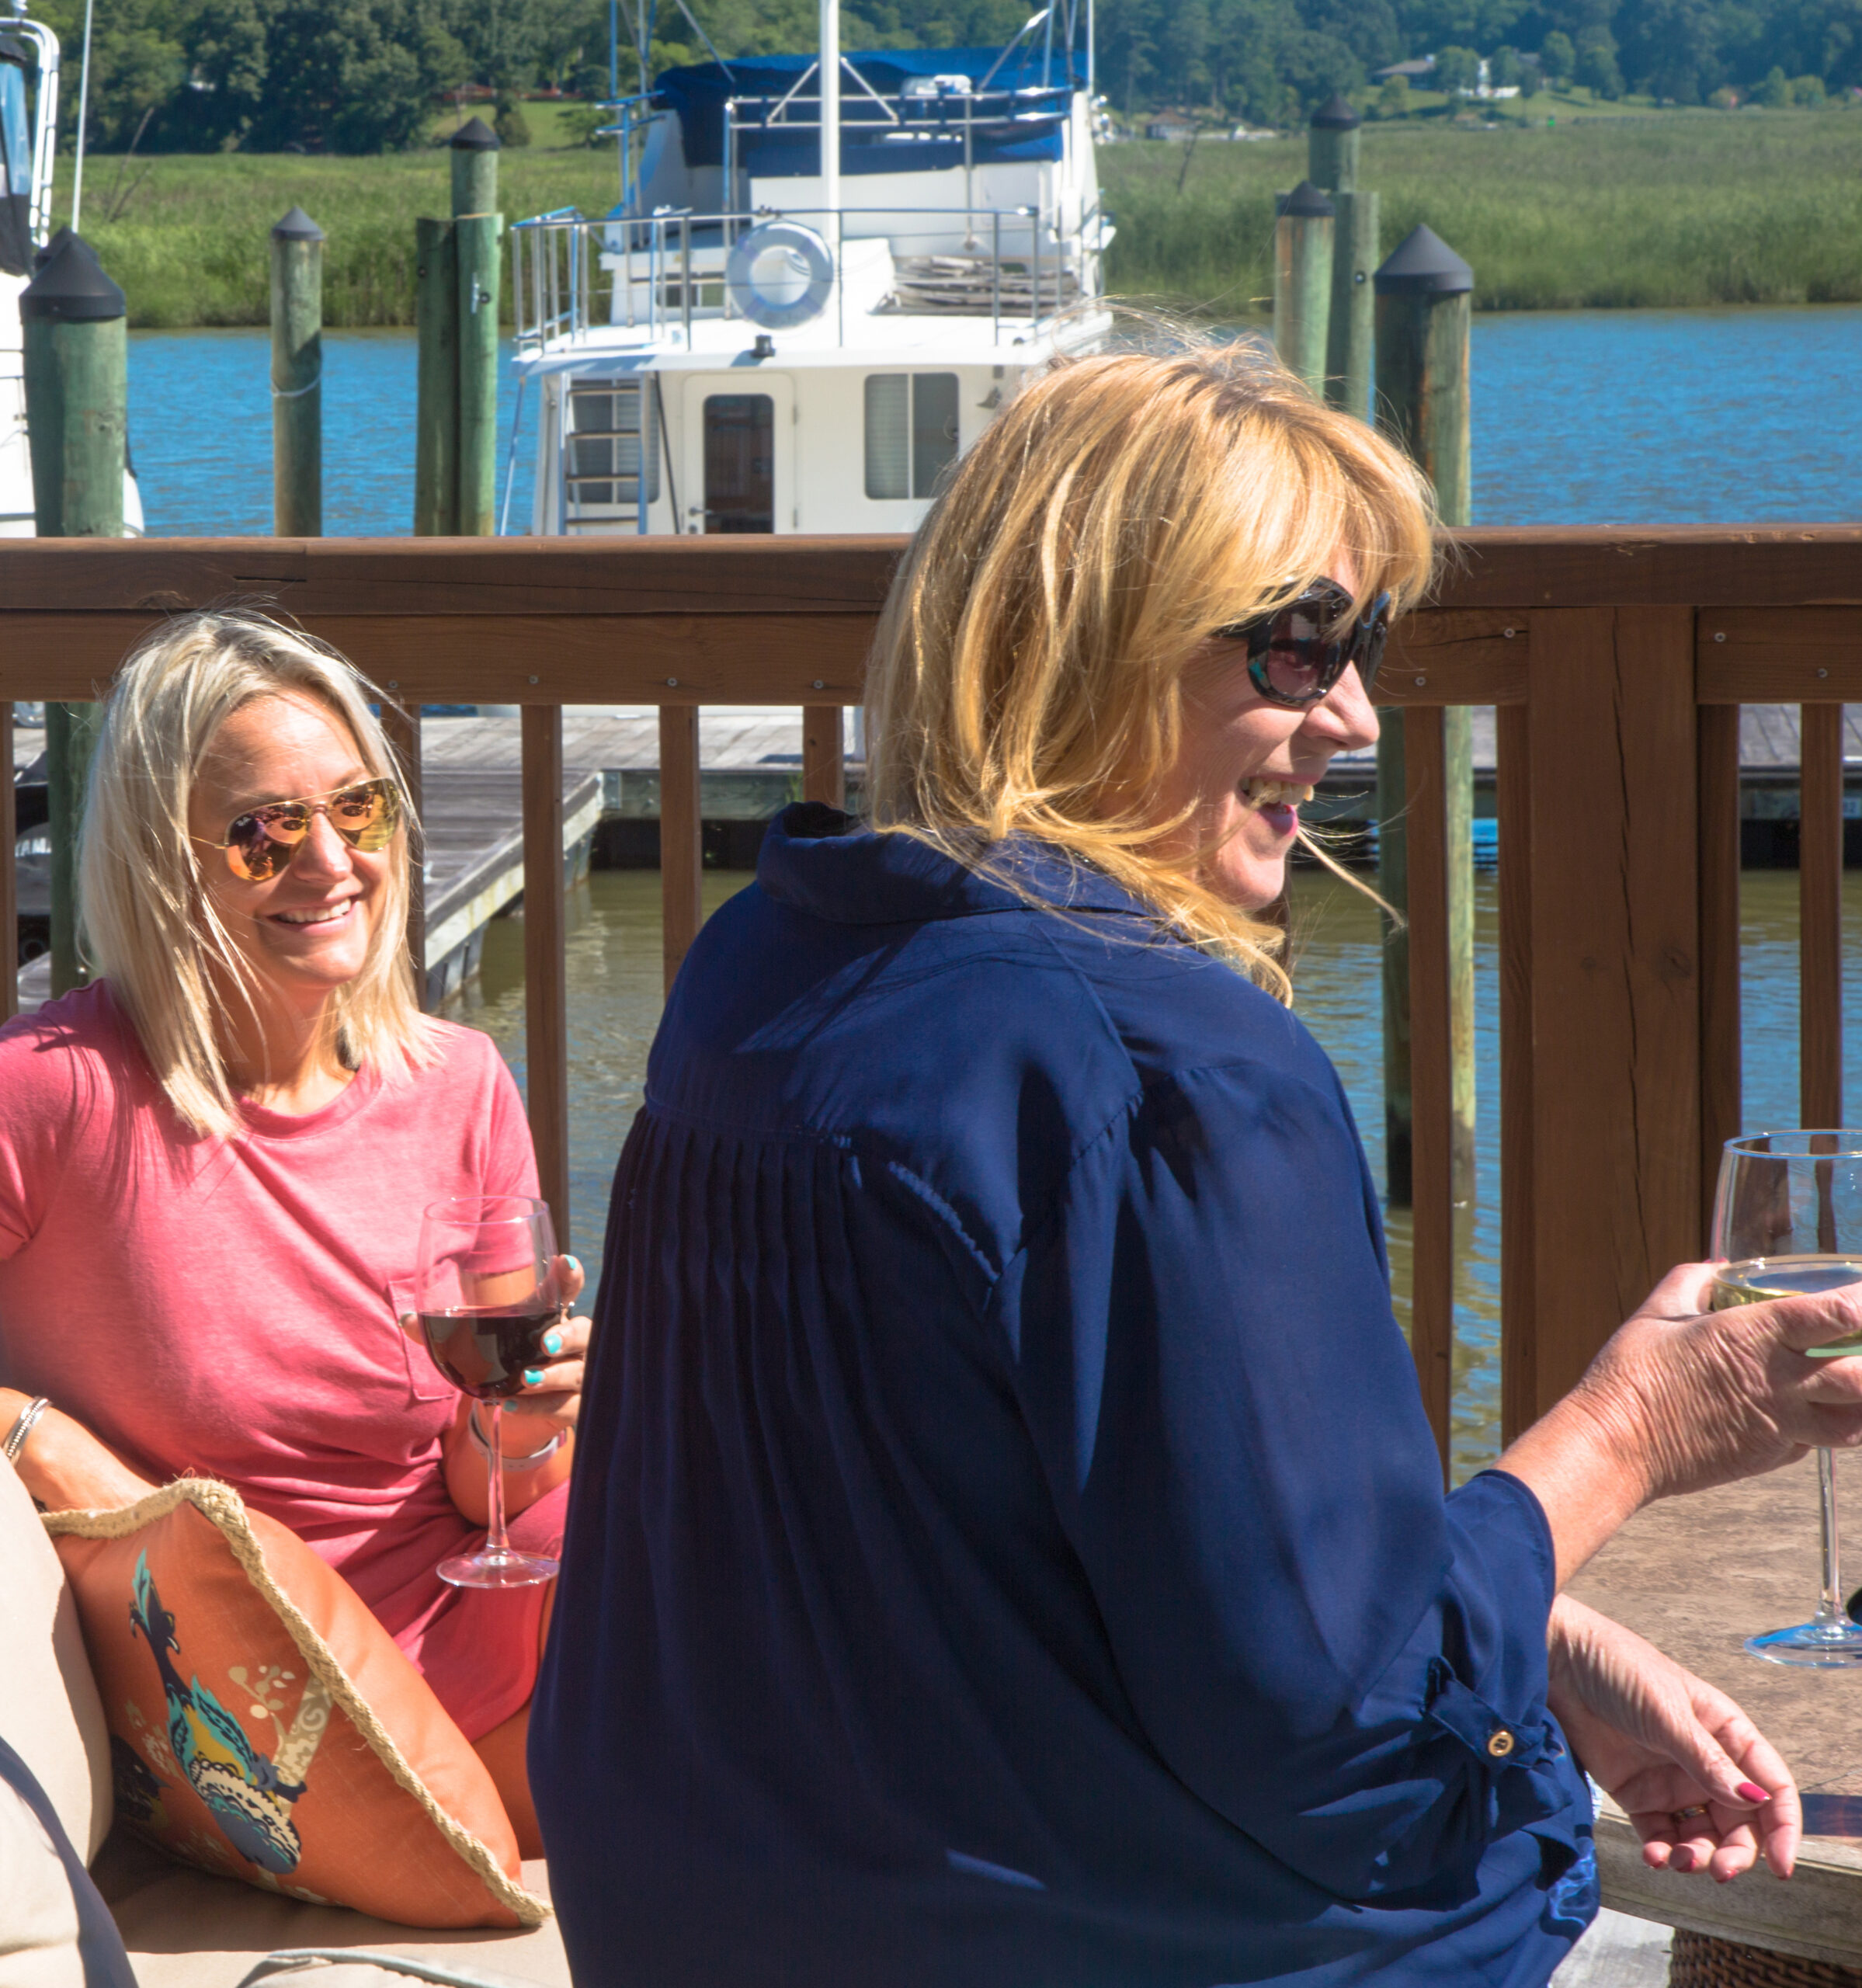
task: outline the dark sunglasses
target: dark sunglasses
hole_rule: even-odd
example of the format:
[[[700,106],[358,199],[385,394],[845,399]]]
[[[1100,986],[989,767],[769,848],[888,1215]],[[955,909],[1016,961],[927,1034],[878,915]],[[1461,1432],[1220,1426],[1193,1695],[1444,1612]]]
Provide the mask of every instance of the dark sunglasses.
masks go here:
[[[386,847],[401,824],[402,810],[399,791],[393,780],[377,778],[323,794],[269,803],[238,815],[228,826],[224,842],[192,838],[224,851],[232,874],[245,881],[267,881],[286,869],[307,836],[314,815],[321,812],[350,847],[368,853]]]
[[[1284,707],[1301,708],[1321,700],[1335,687],[1348,667],[1355,666],[1367,694],[1374,682],[1388,636],[1391,603],[1388,592],[1379,595],[1361,617],[1353,617],[1352,599],[1340,586],[1322,579],[1274,611],[1252,621],[1221,627],[1214,632],[1220,638],[1246,642],[1250,680],[1263,699]]]

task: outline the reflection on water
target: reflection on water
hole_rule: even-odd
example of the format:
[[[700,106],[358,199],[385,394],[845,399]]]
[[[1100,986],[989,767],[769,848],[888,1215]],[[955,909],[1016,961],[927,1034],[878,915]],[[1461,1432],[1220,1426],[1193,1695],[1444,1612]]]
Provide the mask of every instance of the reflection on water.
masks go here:
[[[655,871],[597,871],[571,896],[568,957],[571,1146],[571,1246],[596,1277],[614,1160],[641,1100],[646,1057],[661,1006],[659,886]],[[1476,877],[1477,1196],[1457,1225],[1457,1351],[1452,1462],[1457,1482],[1492,1460],[1498,1448],[1499,1420],[1499,1152],[1496,879]],[[1383,1188],[1380,929],[1374,907],[1348,885],[1318,871],[1299,871],[1294,889],[1297,1009],[1334,1060],[1367,1144],[1374,1176]],[[1770,871],[1746,872],[1742,888],[1746,1130],[1797,1124],[1797,874]],[[522,1083],[524,1073],[522,921],[495,920],[488,933],[482,975],[446,1012],[492,1034]],[[1398,1319],[1405,1321],[1410,1275],[1409,1215],[1399,1210],[1388,1218]],[[749,881],[746,873],[706,871],[703,883],[707,912]],[[1845,1012],[1862,1013],[1862,958],[1845,954]],[[1862,871],[1844,878],[1845,917],[1862,912]],[[1854,1123],[1862,1099],[1853,1086],[1845,1091],[1847,1114]]]

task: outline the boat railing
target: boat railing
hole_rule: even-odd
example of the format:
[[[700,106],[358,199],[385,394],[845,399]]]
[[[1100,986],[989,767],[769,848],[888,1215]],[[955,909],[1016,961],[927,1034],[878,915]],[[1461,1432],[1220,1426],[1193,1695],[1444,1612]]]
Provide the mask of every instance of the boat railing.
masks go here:
[[[1405,741],[1414,1131],[1409,1332],[1426,1405],[1446,1453],[1454,1399],[1455,1227],[1445,711],[1463,705],[1496,709],[1502,1428],[1515,1434],[1572,1385],[1598,1347],[1671,1263],[1701,1256],[1721,1142],[1741,1129],[1740,707],[1797,705],[1801,726],[1800,917],[1801,1123],[1842,1124],[1843,703],[1862,701],[1862,526],[1482,530],[1459,534],[1436,598],[1394,631],[1377,696]],[[379,682],[412,789],[419,792],[422,704],[500,701],[522,705],[527,1100],[544,1190],[566,1229],[569,1172],[561,774],[564,705],[621,704],[658,707],[662,947],[669,984],[701,923],[699,712],[707,705],[803,706],[804,793],[830,801],[842,793],[843,711],[861,700],[863,663],[901,540],[651,537],[594,540],[22,540],[0,553],[0,750],[11,763],[13,702],[96,696],[130,647],[168,613],[240,593],[271,595]],[[12,785],[0,779],[0,931],[16,930]]]
[[[623,330],[641,344],[690,344],[695,322],[748,317],[731,276],[732,253],[752,231],[775,220],[798,222],[818,238],[829,266],[825,309],[808,329],[809,342],[845,343],[848,326],[879,312],[988,317],[999,343],[1006,325],[1021,335],[1100,294],[1101,215],[1097,207],[1071,215],[1031,205],[1016,207],[775,209],[592,218],[562,210],[517,222],[510,231],[516,343],[520,355],[558,349]]]

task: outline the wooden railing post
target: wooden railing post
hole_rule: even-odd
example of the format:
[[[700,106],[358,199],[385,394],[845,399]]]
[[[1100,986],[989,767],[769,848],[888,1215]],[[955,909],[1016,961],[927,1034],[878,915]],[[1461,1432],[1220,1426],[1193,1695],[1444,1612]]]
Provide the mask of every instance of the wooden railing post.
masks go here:
[[[1510,1368],[1506,1396],[1516,1419],[1541,1413],[1575,1382],[1596,1349],[1666,1271],[1699,1246],[1701,1184],[1697,766],[1693,612],[1689,607],[1602,607],[1543,611],[1532,620],[1527,748],[1530,988],[1509,1001],[1509,1063],[1530,1059],[1530,1331],[1520,1343],[1509,1318],[1502,1361]]]
[[[16,862],[17,825],[15,787],[14,706],[11,700],[0,700],[0,939],[4,940],[5,964],[4,985],[0,987],[0,1024],[17,1013],[19,961]]]
[[[567,1248],[570,1233],[562,739],[561,706],[526,704],[522,709],[522,777],[523,826],[526,1086],[528,1114],[537,1158],[541,1194],[554,1213],[560,1246]]]
[[[846,795],[842,713],[840,706],[807,706],[803,711],[803,798],[839,808],[845,806]]]
[[[665,985],[668,993],[701,923],[702,834],[700,793],[699,714],[697,707],[665,705],[660,709],[660,857]]]
[[[1742,1131],[1739,752],[1741,710],[1736,704],[1700,706],[1697,715],[1700,822],[1700,944],[1701,996],[1701,1181],[1699,1253],[1704,1253],[1723,1145]]]
[[[1800,1114],[1805,1127],[1836,1128],[1843,1124],[1842,1062],[1843,706],[1820,703],[1801,705],[1800,739]]]
[[[421,733],[419,704],[404,706],[384,699],[381,709],[383,726],[398,764],[401,780],[416,822],[421,819],[422,805]],[[426,947],[424,836],[416,835],[409,849],[409,898],[407,924],[407,944],[417,1001],[423,1010],[429,1006]]]

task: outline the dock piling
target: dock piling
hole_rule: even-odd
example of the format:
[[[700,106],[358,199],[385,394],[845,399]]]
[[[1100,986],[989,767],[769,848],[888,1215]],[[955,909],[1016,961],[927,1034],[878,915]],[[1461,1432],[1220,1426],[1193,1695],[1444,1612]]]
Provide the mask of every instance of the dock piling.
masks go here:
[[[66,231],[19,297],[30,451],[33,478],[36,531],[40,537],[120,537],[123,533],[127,400],[126,313],[123,294],[81,236]],[[51,702],[47,707],[51,901],[51,992],[59,996],[83,983],[78,952],[76,860],[85,789],[99,711],[95,704]]]
[[[1281,362],[1317,394],[1324,393],[1332,279],[1335,210],[1332,203],[1309,181],[1304,181],[1280,202],[1275,228],[1274,344]]]
[[[1330,193],[1357,190],[1361,119],[1343,95],[1337,93],[1315,113],[1310,123],[1308,137],[1308,179],[1311,184]]]
[[[1325,392],[1327,401],[1362,419],[1368,418],[1372,379],[1374,324],[1374,276],[1379,258],[1379,195],[1358,188],[1360,118],[1341,94],[1336,96],[1313,116],[1309,129],[1309,180],[1330,196],[1336,211],[1331,297],[1328,325]]]
[[[270,231],[270,310],[275,534],[280,537],[321,536],[321,328],[324,231],[295,204]]]
[[[1379,426],[1406,450],[1430,479],[1443,523],[1457,527],[1471,523],[1468,352],[1473,273],[1426,226],[1418,226],[1377,270],[1374,277],[1377,414]],[[1447,811],[1450,1017],[1452,1065],[1452,1195],[1457,1203],[1471,1199],[1475,1174],[1475,1116],[1471,730],[1468,707],[1450,705],[1444,711],[1443,759]],[[1384,951],[1387,1169],[1391,1204],[1409,1206],[1412,1186],[1409,941],[1406,932],[1392,930]],[[1407,858],[1403,823],[1406,784],[1402,724],[1387,722],[1378,747],[1378,791],[1381,894],[1400,912],[1408,902]]]
[[[499,139],[481,120],[474,117],[450,141],[454,248],[457,262],[459,421],[457,530],[462,535],[486,536],[495,534],[498,346],[503,220],[497,206]]]
[[[457,311],[457,262],[453,221],[422,217],[416,221],[417,423],[414,533],[418,536],[454,536],[458,533],[459,367]]]

